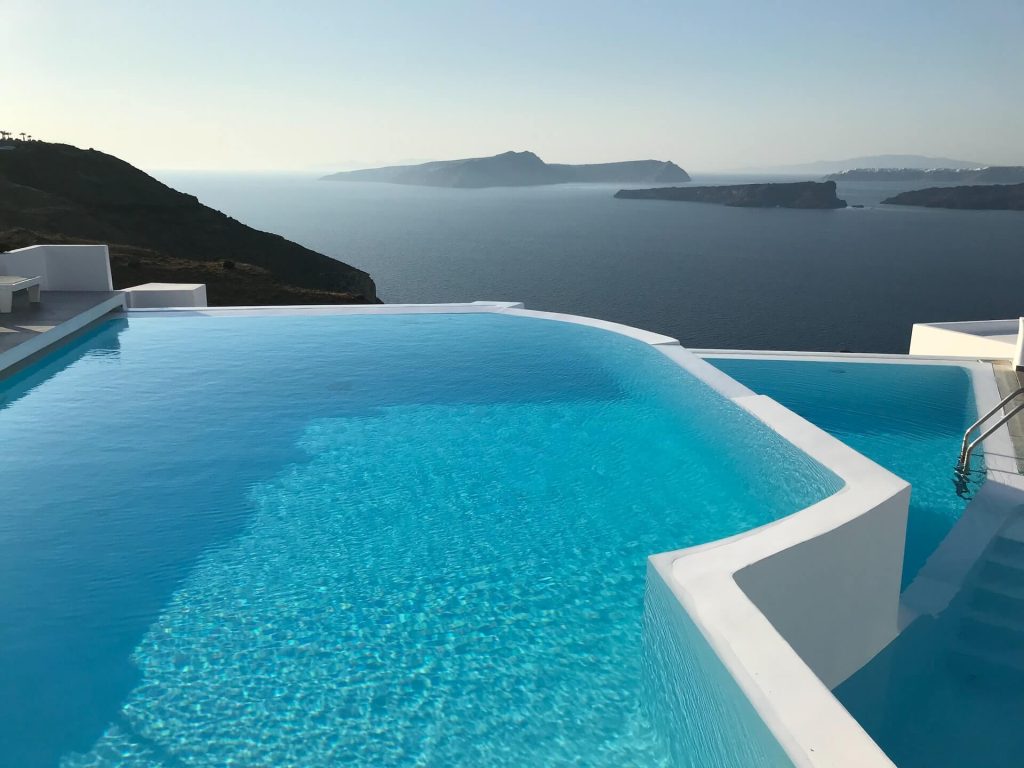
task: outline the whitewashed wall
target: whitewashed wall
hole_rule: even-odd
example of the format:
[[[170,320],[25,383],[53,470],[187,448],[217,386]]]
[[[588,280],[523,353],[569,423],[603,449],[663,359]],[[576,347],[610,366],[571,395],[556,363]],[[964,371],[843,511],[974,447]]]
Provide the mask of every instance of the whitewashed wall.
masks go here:
[[[186,308],[203,308],[207,306],[206,284],[163,283],[148,283],[124,289],[127,307],[131,309],[145,309],[181,307]]]
[[[910,489],[886,499],[848,522],[756,562],[734,574],[739,586],[828,688],[833,689],[853,674],[895,638],[898,631],[898,602]]]
[[[913,324],[910,351],[910,355],[959,357],[978,359],[1012,359],[1015,350],[1018,327],[1018,319],[1009,320],[979,321],[972,322]]]
[[[0,254],[0,273],[25,277],[42,277],[41,288],[45,291],[113,291],[108,249],[106,245],[36,245]]]

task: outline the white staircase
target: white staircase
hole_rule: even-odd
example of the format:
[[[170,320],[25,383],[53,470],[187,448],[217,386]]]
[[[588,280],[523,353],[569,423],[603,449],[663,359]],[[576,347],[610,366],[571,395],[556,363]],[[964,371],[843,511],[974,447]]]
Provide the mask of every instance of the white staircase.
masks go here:
[[[1013,517],[993,540],[963,589],[960,625],[950,655],[951,662],[965,674],[983,672],[991,679],[994,674],[997,678],[1019,684],[1024,675],[1024,517],[1018,514]]]

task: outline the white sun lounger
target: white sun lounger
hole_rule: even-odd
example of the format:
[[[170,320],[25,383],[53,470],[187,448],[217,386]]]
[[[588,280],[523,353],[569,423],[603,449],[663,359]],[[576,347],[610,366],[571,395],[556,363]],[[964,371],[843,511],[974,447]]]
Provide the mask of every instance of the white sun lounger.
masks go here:
[[[20,290],[27,290],[30,303],[40,303],[40,292],[41,276],[28,278],[16,276],[0,276],[0,313],[8,313],[12,311],[13,293]]]

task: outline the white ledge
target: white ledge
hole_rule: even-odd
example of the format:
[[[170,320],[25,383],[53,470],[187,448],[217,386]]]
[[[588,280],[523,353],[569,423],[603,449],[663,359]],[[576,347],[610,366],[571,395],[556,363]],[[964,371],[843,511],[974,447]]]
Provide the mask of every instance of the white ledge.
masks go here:
[[[141,316],[222,316],[246,317],[251,316],[322,316],[364,314],[448,314],[494,312],[523,307],[521,302],[482,302],[435,304],[381,304],[242,306],[155,308],[131,308],[130,314]]]

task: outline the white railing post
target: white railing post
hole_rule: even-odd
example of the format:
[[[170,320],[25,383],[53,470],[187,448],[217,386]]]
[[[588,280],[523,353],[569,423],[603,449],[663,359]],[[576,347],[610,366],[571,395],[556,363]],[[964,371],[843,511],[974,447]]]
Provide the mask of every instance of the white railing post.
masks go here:
[[[1018,331],[1013,360],[1013,365],[1016,370],[1024,369],[1024,317],[1019,318]]]

